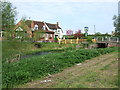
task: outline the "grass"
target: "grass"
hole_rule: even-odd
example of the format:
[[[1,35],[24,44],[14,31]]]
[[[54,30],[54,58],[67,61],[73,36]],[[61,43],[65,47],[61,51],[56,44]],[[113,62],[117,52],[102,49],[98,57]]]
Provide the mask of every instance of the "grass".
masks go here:
[[[76,44],[63,44],[59,45],[58,43],[48,43],[50,42],[46,43],[39,43],[41,44],[41,48],[36,48],[34,45],[34,43],[28,42],[21,42],[13,40],[11,41],[2,41],[2,59],[3,63],[4,63],[9,60],[16,58],[18,54],[22,55],[26,55],[38,52],[49,51],[62,51],[72,48],[70,49],[75,49]]]
[[[25,42],[11,41],[2,41],[2,59],[3,63],[7,60],[9,60],[15,58],[17,54],[21,54],[29,51],[33,49],[34,49],[34,45],[29,42]]]
[[[10,63],[3,64],[3,87],[12,87],[13,85],[17,85],[25,83],[30,81],[34,79],[41,78],[48,75],[49,74],[53,74],[59,72],[68,67],[70,67],[77,63],[80,63],[86,60],[97,56],[100,55],[99,50],[100,49],[96,50],[93,49],[89,50],[91,49],[86,50],[82,49],[84,50],[72,50],[71,52],[71,49],[66,51],[65,52],[46,55],[40,56],[34,56],[30,58],[23,59],[18,62]],[[107,49],[103,49],[105,54],[105,52],[106,50],[106,53],[111,52],[115,50],[115,48],[105,48]]]
[[[29,42],[25,42],[7,41],[3,41],[2,51],[3,53],[2,57],[3,65],[3,87],[13,87],[11,86],[16,85],[14,86],[25,83],[31,81],[35,79],[44,77],[48,75],[49,74],[51,74],[59,72],[65,69],[65,68],[73,66],[74,64],[82,62],[87,59],[98,56],[99,54],[103,54],[108,53],[114,51],[115,48],[107,49],[100,49],[95,51],[94,49],[92,50],[87,50],[81,49],[76,50],[76,44],[63,44],[59,45],[58,43],[42,43],[42,47],[40,48],[35,48],[33,43]],[[57,53],[49,55],[38,56],[34,56],[30,58],[23,59],[17,62],[11,63],[5,63],[6,61],[16,57],[15,55],[18,54],[24,55],[25,54],[29,54],[42,51],[62,51],[63,49],[63,52],[59,53]],[[82,85],[81,86],[82,88]]]
[[[113,64],[116,63],[116,61],[112,61],[112,62],[106,65],[99,70],[107,70],[111,67],[109,66]]]
[[[70,78],[69,75],[67,79],[64,79],[66,80],[61,82],[63,83],[59,83],[55,85],[57,86],[54,88],[58,87],[58,88],[62,87],[62,86],[66,87],[66,85],[65,86],[63,85],[68,83],[65,82],[71,82],[72,80],[72,83],[69,83],[67,86],[68,87],[77,88],[77,85],[80,85],[80,88],[89,88],[87,87],[91,88],[95,87],[96,88],[109,88],[109,87],[113,88],[117,88],[118,86],[118,82],[117,67],[117,60],[116,63],[114,58],[106,55],[105,60],[102,58],[101,60],[101,57],[98,61],[96,58],[95,62],[94,59],[93,61],[86,63],[86,65],[88,64],[92,64],[91,62],[94,62],[91,66],[90,65],[88,69],[87,65],[86,67],[84,62],[83,64],[84,65],[78,68],[78,67],[77,66],[72,68],[76,68],[75,70],[77,71],[71,70],[72,73],[75,73],[75,75],[74,77],[73,74]],[[105,66],[109,64],[109,60],[110,60],[110,65],[111,63],[113,64],[109,66],[109,68],[105,70],[101,70],[100,68],[103,68],[105,63]],[[81,69],[79,71],[79,73],[76,73],[79,70],[77,69]],[[114,56],[117,56],[115,52]],[[94,64],[95,63],[98,63],[99,60],[99,64]],[[65,77],[64,73],[63,75],[62,73],[63,77]],[[68,75],[70,74],[66,74],[66,78],[67,76]],[[109,59],[108,57],[109,57],[111,58]],[[107,58],[107,62],[106,60]],[[92,68],[94,69],[91,69]]]

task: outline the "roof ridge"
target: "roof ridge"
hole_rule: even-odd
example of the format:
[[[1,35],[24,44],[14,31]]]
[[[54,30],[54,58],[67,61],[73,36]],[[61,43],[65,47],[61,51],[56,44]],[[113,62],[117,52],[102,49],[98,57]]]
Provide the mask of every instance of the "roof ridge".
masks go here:
[[[45,22],[43,21],[32,20],[27,20],[25,21],[29,21],[40,22]]]
[[[58,24],[47,23],[48,24],[56,25]],[[46,22],[45,21],[45,23],[46,23]]]

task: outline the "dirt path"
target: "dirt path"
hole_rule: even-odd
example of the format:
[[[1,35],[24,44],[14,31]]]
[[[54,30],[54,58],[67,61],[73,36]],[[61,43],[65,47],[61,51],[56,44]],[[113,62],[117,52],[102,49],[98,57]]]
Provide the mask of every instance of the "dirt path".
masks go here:
[[[19,86],[19,88],[115,88],[117,87],[118,75],[118,53],[116,52],[108,54],[105,55],[102,55],[98,57],[88,60],[85,61],[85,62],[75,65],[72,67],[68,68],[61,72],[53,75],[51,77],[51,75],[42,79],[36,80],[28,83],[24,85]]]

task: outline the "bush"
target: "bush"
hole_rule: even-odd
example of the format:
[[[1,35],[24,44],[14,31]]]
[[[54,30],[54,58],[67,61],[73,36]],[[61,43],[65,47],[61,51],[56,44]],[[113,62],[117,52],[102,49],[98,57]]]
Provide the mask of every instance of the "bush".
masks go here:
[[[42,43],[38,42],[35,42],[34,45],[36,48],[41,48],[43,46]]]

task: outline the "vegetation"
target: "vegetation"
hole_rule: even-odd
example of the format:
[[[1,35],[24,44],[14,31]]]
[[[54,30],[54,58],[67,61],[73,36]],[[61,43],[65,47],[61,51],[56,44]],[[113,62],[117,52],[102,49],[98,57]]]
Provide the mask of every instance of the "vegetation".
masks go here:
[[[8,60],[12,60],[16,58],[17,58],[18,54],[19,55],[26,54],[24,53],[31,51],[29,50],[35,49],[34,44],[33,44],[30,42],[21,42],[14,40],[10,41],[2,41],[2,62],[4,63],[10,61]]]
[[[45,78],[41,78],[36,80],[34,80],[25,84],[17,86],[17,88],[118,88],[118,60],[116,60],[117,55],[118,57],[118,52],[114,52],[107,54],[98,56],[94,58],[92,58],[84,62],[80,63],[68,68],[64,69],[63,71],[56,74],[54,74],[50,76],[46,76]],[[43,81],[48,79],[52,81],[50,82],[44,83]],[[107,68],[103,68],[107,66]]]
[[[5,36],[4,37],[8,40],[10,40],[13,35],[13,29],[15,25],[16,18],[15,18],[17,14],[16,9],[16,7],[13,7],[12,3],[11,3],[7,1],[0,1],[0,9],[1,7],[0,12],[3,14],[1,16],[2,18],[1,22],[2,20],[2,28],[1,26],[2,29],[1,30],[6,32],[2,34]]]
[[[95,57],[101,54],[104,54],[115,51],[116,50],[115,47],[113,48],[97,49],[91,49],[83,50],[85,49],[77,50],[68,50],[62,53],[58,53],[40,56],[33,56],[32,58],[28,58],[21,60],[18,62],[11,63],[7,63],[3,64],[3,87],[14,87],[12,86],[17,85],[25,83],[34,79],[40,78],[49,75],[47,74],[51,74],[56,73],[61,71],[65,68],[69,67],[77,63],[80,63],[84,61],[93,57]]]
[[[19,40],[13,40],[9,41],[2,41],[2,62],[4,63],[14,59],[17,58],[18,55],[23,56],[21,55],[26,55],[39,52],[48,51],[59,51],[63,50],[72,49],[70,50],[76,49],[76,44],[63,44],[59,45],[58,43],[51,43],[47,42],[47,43],[34,42],[24,41],[20,42]]]
[[[9,29],[11,25],[14,25],[15,24],[15,20],[17,19],[15,19],[17,12],[16,11],[16,7],[14,7],[11,5],[13,4],[7,1],[1,1],[0,4],[1,9],[0,9],[2,13],[2,28],[7,29]]]
[[[115,32],[115,36],[118,36],[119,38],[120,34],[120,16],[113,15],[115,16],[113,18],[114,22]]]
[[[59,45],[58,43],[45,43],[29,42],[28,38],[26,37],[30,34],[24,33],[26,32],[24,28],[23,32],[17,32],[16,34],[13,28],[15,24],[15,18],[17,13],[16,11],[16,7],[13,7],[11,3],[9,2],[2,2],[1,0],[0,4],[2,16],[2,29],[6,31],[5,35],[6,41],[2,41],[2,57],[3,69],[2,73],[3,73],[2,77],[3,81],[3,87],[7,88],[16,86],[17,85],[25,83],[33,80],[39,78],[62,71],[64,69],[73,65],[77,63],[80,63],[86,60],[97,56],[115,51],[116,49],[115,47],[111,48],[99,49],[86,49],[88,50],[80,49],[82,50],[78,49],[76,51],[76,44],[66,44],[68,45],[63,44]],[[48,51],[50,50],[63,50],[63,52],[61,53],[56,53],[47,55],[39,56],[33,56],[32,58],[28,58],[20,60],[19,57],[20,56],[22,55],[40,51]],[[70,34],[70,36],[65,36],[65,38],[71,39],[84,36],[85,35],[80,32],[75,33],[77,34],[71,34],[72,32]],[[117,33],[116,36],[118,36],[119,32],[119,17],[114,17],[113,20],[115,20],[114,23],[115,28]],[[42,37],[44,33],[42,32],[35,32],[34,35],[35,35],[32,41],[34,41],[38,39],[38,38],[42,38]],[[90,44],[93,37],[94,36],[89,36],[87,37],[82,37],[86,39],[87,39]],[[15,37],[14,34],[23,37],[19,40],[12,37]],[[100,70],[105,70],[109,68],[109,65],[104,67]],[[20,27],[23,28],[25,21],[25,19],[24,19]],[[90,82],[95,79],[93,78],[89,78],[90,76],[89,75],[88,79]],[[100,32],[95,35],[101,36]],[[14,60],[18,62],[15,62],[9,63]],[[84,87],[83,85],[79,86],[78,84],[78,87]],[[105,34],[104,36],[108,35],[109,34]],[[1,77],[1,73],[0,75]]]

